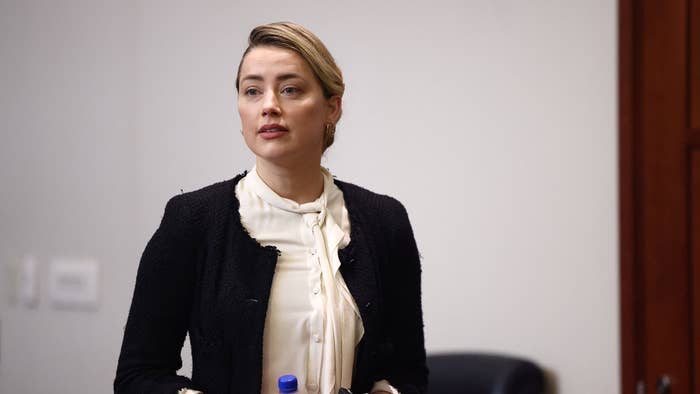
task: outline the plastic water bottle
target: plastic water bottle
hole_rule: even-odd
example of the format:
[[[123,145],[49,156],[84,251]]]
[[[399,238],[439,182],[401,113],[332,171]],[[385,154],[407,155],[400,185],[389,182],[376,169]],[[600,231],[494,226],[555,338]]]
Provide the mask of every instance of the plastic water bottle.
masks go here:
[[[282,375],[278,380],[278,385],[279,393],[297,393],[298,389],[298,384],[297,379],[295,375]]]

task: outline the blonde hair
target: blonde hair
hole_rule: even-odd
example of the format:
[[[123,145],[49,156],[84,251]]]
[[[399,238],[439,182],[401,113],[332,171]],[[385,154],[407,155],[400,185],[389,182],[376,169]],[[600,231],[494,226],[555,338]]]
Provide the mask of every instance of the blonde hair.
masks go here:
[[[236,88],[238,92],[241,67],[246,55],[254,48],[260,46],[270,46],[292,50],[301,56],[308,64],[322,87],[323,93],[327,99],[336,96],[342,98],[345,88],[341,71],[333,57],[320,39],[310,31],[301,25],[291,22],[276,22],[255,27],[249,35],[248,46],[241,57],[236,78]],[[324,136],[324,149],[328,148],[334,142],[335,125],[326,125]]]

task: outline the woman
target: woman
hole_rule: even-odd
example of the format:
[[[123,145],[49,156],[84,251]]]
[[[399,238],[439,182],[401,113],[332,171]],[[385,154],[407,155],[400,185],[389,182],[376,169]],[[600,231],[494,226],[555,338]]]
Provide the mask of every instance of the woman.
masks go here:
[[[304,27],[291,23],[277,23],[256,27],[249,36],[249,46],[241,59],[236,83],[243,138],[257,159],[253,169],[232,179],[169,199],[161,224],[146,247],[141,260],[114,385],[115,392],[132,393],[275,393],[278,376],[292,373],[299,378],[300,392],[336,394],[341,387],[350,387],[354,393],[423,393],[427,383],[420,291],[420,261],[406,209],[396,200],[335,179],[320,165],[323,152],[333,143],[336,124],[341,116],[344,87],[341,71],[322,42]],[[180,352],[186,333],[190,334],[193,362],[192,380],[174,373],[181,367]]]

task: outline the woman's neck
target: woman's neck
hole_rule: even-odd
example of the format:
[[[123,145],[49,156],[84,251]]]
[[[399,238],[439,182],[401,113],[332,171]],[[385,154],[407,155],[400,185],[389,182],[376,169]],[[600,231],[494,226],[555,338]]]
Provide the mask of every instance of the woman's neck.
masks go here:
[[[276,193],[280,196],[294,201],[300,204],[314,201],[323,193],[324,183],[323,175],[321,171],[320,163],[305,163],[292,167],[282,167],[258,158],[256,161],[256,170],[259,177]]]

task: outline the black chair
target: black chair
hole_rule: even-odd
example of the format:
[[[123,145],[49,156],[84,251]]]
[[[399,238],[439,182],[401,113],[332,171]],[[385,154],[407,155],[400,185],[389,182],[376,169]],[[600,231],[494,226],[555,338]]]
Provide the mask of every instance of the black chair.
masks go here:
[[[429,379],[428,394],[543,394],[545,390],[545,381],[543,371],[531,361],[510,356],[479,353],[446,353],[444,354],[428,354],[427,359],[427,365],[429,369]]]

